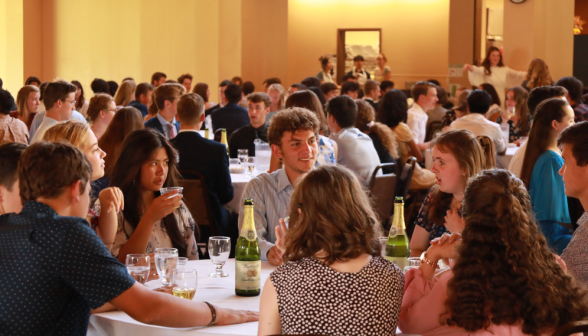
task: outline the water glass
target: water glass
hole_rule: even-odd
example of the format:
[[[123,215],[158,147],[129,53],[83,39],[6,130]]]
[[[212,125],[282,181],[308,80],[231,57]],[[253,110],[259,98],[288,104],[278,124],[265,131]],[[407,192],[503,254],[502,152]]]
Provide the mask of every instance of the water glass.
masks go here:
[[[230,252],[231,246],[229,237],[217,236],[210,236],[208,244],[208,250],[210,258],[212,262],[216,267],[215,272],[209,275],[209,277],[228,277],[229,275],[224,272],[222,268],[228,259]]]
[[[178,191],[177,195],[181,195],[183,191],[183,187],[167,187],[163,188],[160,188],[160,194],[163,195],[174,191]]]
[[[182,266],[186,265],[186,264],[188,260],[188,258],[184,257],[179,257],[178,260],[178,265]]]
[[[248,157],[248,149],[238,149],[238,158],[242,166],[243,165],[244,167],[245,163],[245,162]]]
[[[255,169],[255,157],[249,156],[245,161],[246,174],[251,177],[253,172]]]
[[[161,278],[163,287],[171,287],[173,280],[172,281],[173,272],[176,268],[178,261],[178,250],[175,248],[157,248],[155,251],[155,261],[156,267],[158,274]]]
[[[125,264],[130,275],[138,282],[144,285],[148,279],[150,268],[150,256],[147,254],[129,254],[126,256],[126,260]]]
[[[411,269],[415,268],[419,268],[419,267],[421,263],[420,257],[410,257],[408,259],[406,267],[404,269],[404,273],[408,272]]]
[[[175,296],[187,299],[192,300],[196,292],[198,281],[198,277],[196,269],[181,268],[174,270],[173,275],[174,282],[172,293]]]
[[[383,237],[380,237],[379,239],[381,246],[381,256],[382,258],[386,258],[386,245],[388,238],[387,236]]]

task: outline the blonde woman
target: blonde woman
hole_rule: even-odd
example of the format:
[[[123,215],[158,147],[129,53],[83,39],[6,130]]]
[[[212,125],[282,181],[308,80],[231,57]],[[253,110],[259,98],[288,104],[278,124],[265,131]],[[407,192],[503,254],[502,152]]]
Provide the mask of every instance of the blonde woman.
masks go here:
[[[92,166],[92,173],[91,180],[94,181],[100,178],[104,175],[104,158],[107,154],[98,147],[98,140],[92,131],[89,125],[76,120],[69,120],[50,127],[43,135],[43,140],[53,142],[61,141],[65,140],[81,150],[85,154]],[[88,221],[107,247],[111,249],[115,237],[117,228],[116,223],[116,216],[118,211],[124,207],[124,200],[123,195],[120,189],[116,187],[110,187],[101,191],[98,198],[106,211],[102,211],[102,215],[99,219],[92,210],[88,208]]]
[[[553,81],[548,68],[546,62],[541,59],[534,59],[530,63],[526,79],[521,85],[521,86],[529,91],[537,87],[553,85]]]
[[[33,85],[26,85],[20,89],[17,95],[16,104],[17,102],[18,111],[12,112],[11,116],[19,119],[25,123],[29,130],[35,115],[39,112],[40,100],[40,91],[38,87]]]
[[[123,81],[114,98],[114,100],[117,109],[123,108],[128,105],[131,101],[135,100],[135,96],[136,84],[134,81],[126,80],[128,81]]]
[[[268,125],[272,118],[276,113],[284,108],[285,96],[285,91],[282,85],[277,83],[275,84],[271,84],[268,88],[267,94],[270,96],[271,105],[270,106],[270,111],[266,117],[266,121]]]
[[[115,114],[116,112],[116,107],[115,103],[113,99],[110,95],[103,93],[98,93],[91,98],[87,113],[88,113],[88,119],[91,125],[92,130],[97,138],[99,138],[103,135]]]

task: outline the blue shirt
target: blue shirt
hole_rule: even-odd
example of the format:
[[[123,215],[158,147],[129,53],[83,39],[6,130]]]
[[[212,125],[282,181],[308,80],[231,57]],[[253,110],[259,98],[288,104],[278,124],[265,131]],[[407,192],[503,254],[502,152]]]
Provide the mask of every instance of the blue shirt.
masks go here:
[[[97,308],[129,289],[136,281],[128,274],[125,266],[112,257],[100,239],[83,218],[59,216],[49,205],[29,200],[25,205],[21,213],[0,216],[0,288],[2,288],[2,300],[0,300],[0,329],[3,334],[18,335],[86,335],[91,308]]]

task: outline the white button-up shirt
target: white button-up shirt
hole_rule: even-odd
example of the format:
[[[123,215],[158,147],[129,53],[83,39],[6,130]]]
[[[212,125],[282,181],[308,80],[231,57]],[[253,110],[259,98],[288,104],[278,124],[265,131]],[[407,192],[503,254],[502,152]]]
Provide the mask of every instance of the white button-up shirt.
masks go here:
[[[472,132],[476,137],[482,135],[487,136],[494,141],[495,148],[497,153],[505,152],[506,146],[499,124],[486,119],[483,114],[475,113],[471,113],[455,120],[450,126],[450,130],[466,129]]]
[[[413,134],[413,138],[416,144],[424,143],[426,135],[426,128],[428,116],[422,108],[415,102],[412,107],[407,111],[408,115],[407,124],[411,130]]]

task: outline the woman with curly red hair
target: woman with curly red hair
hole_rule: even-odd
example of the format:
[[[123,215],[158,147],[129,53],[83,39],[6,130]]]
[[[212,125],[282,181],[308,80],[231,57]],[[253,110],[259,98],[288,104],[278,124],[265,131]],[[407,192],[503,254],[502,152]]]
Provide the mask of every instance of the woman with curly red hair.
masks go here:
[[[487,170],[471,179],[466,189],[463,202],[463,218],[465,225],[462,235],[454,234],[444,243],[446,236],[431,246],[423,256],[421,266],[406,273],[405,291],[398,325],[404,333],[417,333],[423,335],[525,335],[551,335],[555,329],[570,322],[585,319],[588,315],[588,306],[585,300],[586,290],[578,285],[572,277],[566,275],[563,262],[549,250],[546,240],[534,220],[530,198],[523,183],[513,175],[504,170]],[[455,257],[455,263],[451,270],[434,279],[438,260]]]

